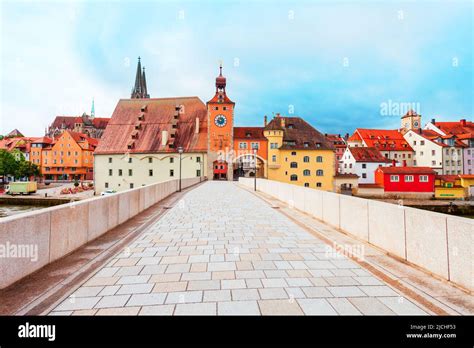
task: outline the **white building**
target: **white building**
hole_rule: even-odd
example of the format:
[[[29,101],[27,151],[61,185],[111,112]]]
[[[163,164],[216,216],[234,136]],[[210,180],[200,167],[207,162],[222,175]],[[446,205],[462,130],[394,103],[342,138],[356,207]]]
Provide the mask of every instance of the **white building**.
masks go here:
[[[359,176],[358,180],[359,184],[370,184],[375,183],[374,172],[380,166],[385,166],[390,165],[391,161],[384,156],[374,147],[347,147],[340,161],[340,170],[341,174],[355,174]]]

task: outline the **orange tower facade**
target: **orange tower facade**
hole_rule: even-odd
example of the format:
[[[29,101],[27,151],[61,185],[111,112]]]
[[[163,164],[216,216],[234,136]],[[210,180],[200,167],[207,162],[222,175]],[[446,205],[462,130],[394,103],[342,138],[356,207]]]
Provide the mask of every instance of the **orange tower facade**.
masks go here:
[[[233,180],[233,175],[232,161],[233,143],[234,108],[236,104],[230,100],[226,94],[226,79],[222,74],[222,66],[220,66],[220,73],[216,80],[216,91],[214,97],[207,102],[208,120],[208,175],[210,179]]]

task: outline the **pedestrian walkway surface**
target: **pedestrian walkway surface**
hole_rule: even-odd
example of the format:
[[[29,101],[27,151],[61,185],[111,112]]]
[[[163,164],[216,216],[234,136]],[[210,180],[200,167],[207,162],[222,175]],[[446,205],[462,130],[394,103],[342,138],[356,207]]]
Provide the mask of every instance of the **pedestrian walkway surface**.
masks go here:
[[[348,258],[335,252],[333,248],[311,234],[257,196],[232,182],[220,182],[210,181],[190,191],[159,220],[151,226],[138,238],[53,309],[49,314],[72,315],[303,315],[419,315],[427,314],[422,308]]]

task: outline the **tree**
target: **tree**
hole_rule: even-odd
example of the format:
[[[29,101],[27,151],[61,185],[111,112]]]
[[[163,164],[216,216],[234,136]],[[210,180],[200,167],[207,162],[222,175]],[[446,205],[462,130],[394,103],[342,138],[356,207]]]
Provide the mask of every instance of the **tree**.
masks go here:
[[[14,156],[6,150],[2,149],[1,151],[0,149],[0,173],[4,178],[8,175],[15,175],[19,165],[20,164],[16,161]]]
[[[29,178],[32,176],[36,177],[40,175],[40,171],[38,166],[30,162],[23,159],[21,159],[18,163],[18,167],[15,173],[15,176],[19,178],[23,178],[24,177]]]

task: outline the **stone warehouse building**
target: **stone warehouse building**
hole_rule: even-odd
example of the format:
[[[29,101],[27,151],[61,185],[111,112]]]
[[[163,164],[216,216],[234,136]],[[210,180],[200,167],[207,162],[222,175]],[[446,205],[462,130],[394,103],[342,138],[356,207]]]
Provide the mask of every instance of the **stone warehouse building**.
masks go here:
[[[180,174],[180,167],[182,178],[199,177],[205,176],[207,153],[207,132],[206,105],[197,97],[175,97],[173,98],[143,98],[121,99],[118,103],[110,121],[95,153],[95,184],[98,192],[108,189],[113,189],[118,191],[178,178]],[[182,148],[182,153],[177,152]]]

